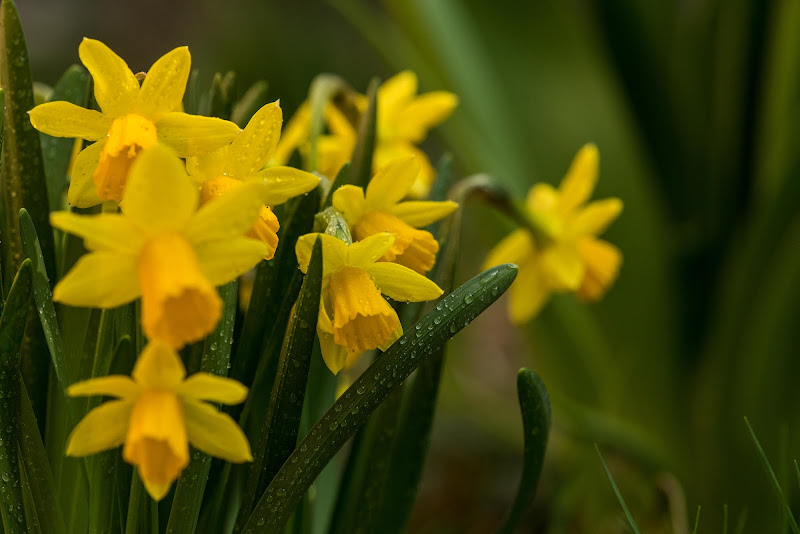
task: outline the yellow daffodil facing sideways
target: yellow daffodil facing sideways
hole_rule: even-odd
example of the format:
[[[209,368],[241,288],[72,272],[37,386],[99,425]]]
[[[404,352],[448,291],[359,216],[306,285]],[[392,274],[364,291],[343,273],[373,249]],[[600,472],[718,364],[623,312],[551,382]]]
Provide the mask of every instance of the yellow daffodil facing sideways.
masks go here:
[[[310,173],[285,166],[280,166],[262,169],[271,157],[280,136],[282,113],[278,101],[266,105],[256,112],[242,132],[228,145],[205,155],[186,159],[189,173],[202,187],[201,199],[203,203],[219,197],[249,180],[260,181],[268,186],[268,193],[258,219],[248,235],[264,242],[270,248],[264,259],[272,259],[277,245],[279,224],[277,218],[268,206],[273,206],[284,202],[290,198],[309,191],[319,183],[319,178]]]
[[[412,187],[419,172],[419,164],[416,157],[397,159],[378,171],[368,184],[366,194],[362,188],[350,185],[341,186],[334,194],[332,201],[334,207],[342,212],[350,227],[356,240],[360,241],[382,232],[389,232],[395,237],[394,242],[381,259],[406,266],[421,274],[425,274],[433,267],[439,246],[431,233],[417,229],[450,215],[458,206],[455,202],[449,201],[402,201]]]
[[[79,47],[79,56],[93,78],[95,98],[102,112],[83,108],[67,102],[59,101],[42,104],[30,111],[30,121],[36,129],[51,136],[79,138],[94,142],[78,154],[72,172],[67,201],[74,207],[89,207],[107,200],[120,201],[123,196],[130,168],[137,155],[159,143],[170,146],[181,157],[193,156],[216,149],[230,142],[240,129],[233,123],[216,118],[193,116],[179,111],[190,70],[191,57],[186,47],[176,48],[155,62],[141,84],[124,61],[100,41],[84,38]]]
[[[322,355],[326,364],[334,374],[353,362],[360,353],[377,348],[384,350],[403,334],[398,315],[380,293],[399,301],[425,301],[438,298],[443,292],[435,283],[406,267],[393,263],[377,262],[391,247],[395,238],[389,233],[376,234],[349,246],[337,238],[324,234],[313,233],[301,236],[296,245],[296,252],[301,272],[307,271],[313,245],[318,236],[322,240],[323,260],[322,294],[317,329]]]
[[[210,402],[233,405],[245,401],[247,388],[235,380],[200,372],[186,378],[186,371],[177,353],[167,345],[151,341],[145,348],[136,363],[131,376],[115,375],[91,379],[71,385],[66,392],[71,396],[85,396],[102,395],[116,398],[93,409],[76,425],[69,438],[66,453],[70,456],[84,456],[123,445],[123,459],[137,467],[139,475],[149,494],[156,500],[162,499],[189,461],[189,444],[210,455],[235,463],[252,461],[251,451],[246,437],[231,417],[218,411]]]
[[[166,147],[157,146],[140,155],[134,164],[122,202],[122,214],[106,214],[83,216],[65,212],[51,213],[52,226],[83,237],[88,251],[55,287],[53,299],[74,306],[112,308],[142,297],[142,324],[147,338],[160,340],[176,348],[200,339],[213,330],[220,316],[222,303],[214,287],[228,282],[250,269],[269,251],[266,243],[243,236],[252,228],[267,195],[267,185],[257,181],[247,182],[198,210],[199,190],[186,173],[183,163]]]
[[[427,156],[415,146],[423,141],[430,129],[446,120],[453,112],[458,103],[458,97],[450,92],[438,91],[417,95],[418,83],[416,74],[410,71],[403,71],[384,82],[378,90],[377,101],[376,143],[373,160],[374,172],[396,159],[417,156],[420,167],[420,173],[410,189],[410,196],[417,198],[426,196],[435,174]],[[335,106],[329,105],[325,111],[325,120],[330,133],[319,138],[319,171],[331,178],[335,177],[342,165],[352,157],[357,137],[357,125],[353,125]],[[287,135],[276,151],[275,164],[285,163],[294,148],[307,138],[310,125],[310,115],[307,104],[298,111],[287,127]],[[367,103],[366,96],[358,95],[355,102],[361,113],[365,111]]]
[[[536,227],[537,237],[526,229],[518,229],[502,240],[490,253],[485,263],[486,268],[510,261],[519,265],[519,274],[510,291],[510,313],[513,321],[520,324],[532,318],[545,303],[552,292],[576,292],[582,300],[592,301],[600,299],[617,276],[622,260],[621,252],[614,245],[597,238],[622,211],[622,201],[617,198],[610,198],[586,204],[596,184],[598,173],[599,155],[596,147],[590,144],[583,147],[576,156],[558,190],[547,184],[535,184],[527,195],[526,206],[531,215],[532,225]]]

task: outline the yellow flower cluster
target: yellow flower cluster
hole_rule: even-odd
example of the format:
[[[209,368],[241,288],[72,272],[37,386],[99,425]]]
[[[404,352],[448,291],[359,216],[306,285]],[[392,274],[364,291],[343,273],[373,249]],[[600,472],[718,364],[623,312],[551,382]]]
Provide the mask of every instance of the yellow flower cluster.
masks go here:
[[[519,228],[505,238],[491,251],[484,264],[486,268],[506,262],[517,263],[520,272],[510,290],[510,314],[513,321],[520,325],[536,315],[552,293],[574,292],[583,300],[592,301],[600,299],[616,278],[622,261],[622,255],[618,248],[606,241],[596,238],[619,216],[623,204],[617,197],[586,203],[594,190],[598,177],[599,155],[596,145],[588,144],[579,151],[558,189],[544,183],[536,184],[530,189],[525,204],[531,229]]]
[[[279,140],[282,118],[278,102],[262,107],[243,130],[223,119],[187,115],[179,110],[191,64],[187,48],[174,49],[154,64],[141,83],[120,57],[99,41],[84,38],[78,52],[94,81],[95,99],[103,112],[85,109],[62,101],[39,105],[30,112],[31,123],[42,132],[55,136],[77,138],[95,142],[77,154],[67,199],[76,207],[88,207],[104,202],[120,203],[118,209],[93,216],[59,211],[51,215],[51,225],[84,238],[88,251],[54,288],[54,300],[73,306],[112,308],[141,297],[141,326],[149,342],[139,357],[131,378],[119,376],[99,377],[70,386],[69,395],[106,395],[119,398],[92,410],[73,430],[66,454],[85,455],[124,444],[123,457],[135,465],[146,488],[155,499],[162,498],[189,460],[188,443],[208,453],[236,463],[251,460],[248,442],[234,421],[204,401],[232,404],[245,400],[247,388],[231,380],[198,372],[185,380],[185,370],[176,350],[213,332],[220,318],[223,305],[215,287],[234,280],[264,258],[271,258],[277,245],[278,221],[269,207],[317,187],[317,176],[284,166],[262,170]]]

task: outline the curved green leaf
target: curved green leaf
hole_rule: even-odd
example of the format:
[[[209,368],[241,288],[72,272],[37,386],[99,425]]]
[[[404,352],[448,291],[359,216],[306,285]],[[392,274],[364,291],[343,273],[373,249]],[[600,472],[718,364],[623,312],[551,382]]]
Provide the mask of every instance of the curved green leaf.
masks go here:
[[[373,156],[376,142],[377,98],[377,93],[380,83],[378,79],[373,79],[370,83],[367,93],[367,107],[360,121],[357,142],[351,160],[350,175],[347,183],[361,187],[366,187],[372,175]]]
[[[498,530],[497,534],[513,534],[517,524],[533,499],[541,472],[551,423],[551,412],[549,398],[545,387],[539,376],[533,371],[524,368],[519,371],[517,378],[518,397],[523,420],[524,438],[524,462],[522,476],[517,494],[511,509]]]
[[[313,481],[335,454],[389,394],[435,351],[468,324],[499,297],[510,285],[516,276],[518,269],[515,265],[505,264],[488,270],[475,277],[446,297],[429,313],[395,343],[372,364],[337,401],[301,442],[277,474],[259,501],[243,531],[247,534],[280,532],[294,509]]]

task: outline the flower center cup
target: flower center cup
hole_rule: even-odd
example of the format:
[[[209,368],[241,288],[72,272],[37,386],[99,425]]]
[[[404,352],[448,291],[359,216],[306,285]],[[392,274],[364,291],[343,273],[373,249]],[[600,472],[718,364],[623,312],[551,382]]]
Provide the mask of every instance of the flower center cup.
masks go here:
[[[221,315],[222,302],[215,289],[210,284],[200,269],[195,251],[187,240],[178,234],[163,234],[151,238],[142,249],[139,262],[139,276],[142,293],[142,321],[146,335],[150,338],[159,339],[176,348],[200,339],[213,330]]]
[[[115,120],[112,124],[102,150],[98,164],[93,176],[98,196],[104,200],[121,201],[131,165],[140,152],[153,146],[157,143],[157,131],[153,122],[138,114],[129,114]]]
[[[423,275],[433,267],[439,247],[438,243],[430,232],[414,228],[392,214],[375,210],[367,213],[360,219],[354,227],[354,237],[359,241],[376,234],[383,232],[388,232],[394,235],[395,241],[380,260],[394,262],[410,268],[418,273]]]

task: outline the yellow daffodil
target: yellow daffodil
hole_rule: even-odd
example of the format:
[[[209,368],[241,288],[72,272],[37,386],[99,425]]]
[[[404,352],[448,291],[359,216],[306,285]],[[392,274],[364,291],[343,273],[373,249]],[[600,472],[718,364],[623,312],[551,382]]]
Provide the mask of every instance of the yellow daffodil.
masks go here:
[[[408,268],[394,263],[377,262],[392,246],[395,237],[387,233],[376,234],[349,246],[335,237],[324,234],[313,233],[301,236],[296,245],[296,252],[301,272],[307,271],[313,245],[318,236],[322,240],[323,262],[322,294],[317,329],[322,354],[326,364],[334,374],[353,362],[355,357],[364,351],[378,348],[384,350],[403,334],[398,315],[380,293],[399,301],[425,301],[437,298],[442,294],[442,290],[430,280]]]
[[[527,196],[526,205],[536,235],[527,229],[518,229],[502,240],[490,253],[485,263],[485,268],[511,261],[519,266],[519,275],[510,290],[510,315],[517,324],[524,323],[535,315],[553,292],[575,292],[582,300],[593,301],[600,299],[617,276],[622,260],[621,252],[614,245],[597,238],[622,211],[622,201],[615,197],[586,204],[596,184],[598,173],[599,154],[595,146],[590,144],[583,147],[576,156],[558,190],[547,184],[535,184]]]
[[[416,157],[397,159],[378,171],[368,184],[366,194],[362,188],[350,185],[341,186],[334,194],[332,200],[333,206],[342,212],[357,242],[382,232],[389,232],[395,237],[394,242],[381,259],[406,266],[421,274],[425,274],[433,267],[439,244],[430,232],[418,229],[445,217],[459,207],[452,201],[402,201],[412,187],[419,172],[419,164]]]
[[[191,59],[187,47],[176,48],[155,62],[141,84],[124,61],[100,41],[84,38],[79,47],[79,56],[93,78],[95,98],[102,112],[83,108],[67,102],[59,101],[41,104],[30,111],[30,121],[37,130],[53,136],[79,138],[94,142],[78,154],[72,173],[68,199],[74,207],[89,207],[107,200],[120,201],[123,196],[131,165],[140,153],[159,143],[170,146],[181,157],[193,156],[216,149],[230,142],[240,130],[234,123],[216,118],[193,116],[179,111],[190,70]]]
[[[290,198],[309,191],[319,183],[319,178],[310,173],[285,166],[279,166],[262,169],[271,157],[280,136],[282,116],[278,101],[266,105],[256,112],[242,132],[230,144],[203,156],[188,158],[187,167],[189,173],[201,187],[201,199],[203,203],[218,198],[246,181],[255,180],[266,184],[269,191],[261,208],[258,220],[247,235],[265,242],[270,249],[264,259],[272,259],[277,245],[279,224],[277,218],[268,206],[273,206],[284,202]]]
[[[373,160],[374,172],[396,159],[417,156],[420,167],[420,173],[410,189],[410,196],[417,198],[426,196],[435,174],[427,156],[415,146],[424,140],[429,130],[444,121],[451,115],[458,103],[458,98],[451,92],[438,91],[417,95],[417,75],[410,71],[403,71],[384,82],[378,90],[377,101],[376,143]],[[357,126],[352,124],[335,106],[329,105],[325,111],[325,119],[330,135],[320,136],[318,148],[320,173],[332,178],[337,174],[342,165],[351,159],[357,136]],[[275,165],[286,161],[294,148],[307,138],[310,127],[310,114],[307,104],[298,111],[286,128],[290,133],[276,151]],[[365,96],[359,94],[354,101],[362,113],[366,110],[367,100]]]
[[[148,338],[161,340],[176,348],[201,338],[213,330],[220,316],[222,304],[215,287],[230,281],[254,266],[269,250],[264,243],[244,236],[257,218],[268,188],[262,182],[252,181],[243,184],[222,197],[197,209],[199,198],[198,189],[186,172],[183,163],[168,148],[157,146],[142,154],[133,165],[121,206],[123,213],[83,216],[65,212],[52,213],[50,219],[53,226],[82,237],[89,251],[55,287],[53,299],[74,306],[112,308],[142,297],[142,325]]]
[[[71,385],[66,392],[71,396],[86,396],[101,395],[115,398],[90,411],[75,427],[69,438],[66,453],[70,456],[84,456],[123,445],[123,459],[137,467],[139,475],[149,494],[156,500],[162,499],[189,461],[189,444],[210,455],[235,463],[252,461],[251,450],[245,435],[230,416],[220,412],[209,403],[238,404],[247,397],[247,388],[235,380],[200,372],[188,377],[178,354],[166,344],[151,342],[143,351],[136,363],[131,376],[115,375],[91,379]]]

